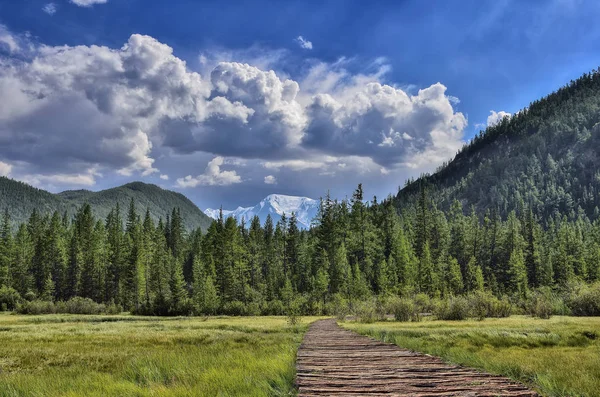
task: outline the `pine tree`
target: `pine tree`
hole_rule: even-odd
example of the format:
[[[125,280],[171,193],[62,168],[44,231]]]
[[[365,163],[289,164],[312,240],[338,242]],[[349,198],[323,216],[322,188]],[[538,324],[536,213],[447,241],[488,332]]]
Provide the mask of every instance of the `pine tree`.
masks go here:
[[[525,297],[527,293],[527,271],[522,251],[516,247],[511,254],[508,266],[508,271],[507,290],[522,297]]]
[[[445,288],[447,292],[453,295],[458,295],[462,292],[464,287],[462,273],[460,267],[457,260],[452,257],[448,257],[446,261],[445,280]]]
[[[484,287],[484,282],[483,275],[481,267],[477,265],[475,256],[472,256],[467,265],[464,283],[464,287],[466,292],[483,291]]]
[[[0,287],[12,285],[12,274],[11,269],[13,261],[14,252],[13,239],[10,222],[10,216],[7,208],[3,216],[0,228]]]
[[[33,245],[25,224],[21,224],[17,232],[14,243],[15,243],[14,256],[14,267],[10,269],[12,286],[21,296],[25,296],[26,293],[32,291],[33,287],[33,280],[30,271],[31,262],[34,254],[33,249]]]
[[[419,262],[418,275],[418,283],[419,291],[428,294],[432,297],[437,288],[435,277],[434,268],[431,256],[428,242],[426,242],[423,249]]]

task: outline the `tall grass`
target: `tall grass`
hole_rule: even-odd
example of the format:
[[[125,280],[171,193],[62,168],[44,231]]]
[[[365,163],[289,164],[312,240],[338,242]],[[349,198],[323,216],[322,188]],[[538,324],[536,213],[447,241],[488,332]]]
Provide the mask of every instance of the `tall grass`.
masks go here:
[[[0,314],[0,396],[263,396],[294,395],[295,355],[310,319],[303,318],[302,323],[290,328],[285,317],[235,318],[167,318],[124,316],[87,316],[69,315],[23,316]]]

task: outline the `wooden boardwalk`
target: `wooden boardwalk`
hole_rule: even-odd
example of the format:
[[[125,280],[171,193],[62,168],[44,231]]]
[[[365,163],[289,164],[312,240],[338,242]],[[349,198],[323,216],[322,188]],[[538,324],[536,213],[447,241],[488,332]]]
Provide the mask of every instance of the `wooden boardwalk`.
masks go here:
[[[399,348],[395,345],[380,342],[339,327],[334,319],[328,319],[313,323],[305,336],[297,357],[297,375],[296,382],[300,397],[325,396],[383,396],[444,397],[448,396],[533,397],[539,395],[525,387],[506,378],[483,373],[476,370],[444,363],[441,359]]]

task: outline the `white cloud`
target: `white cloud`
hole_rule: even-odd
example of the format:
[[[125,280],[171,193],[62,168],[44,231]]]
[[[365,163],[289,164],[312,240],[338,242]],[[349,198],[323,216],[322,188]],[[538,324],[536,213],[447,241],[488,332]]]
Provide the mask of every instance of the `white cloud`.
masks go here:
[[[155,156],[173,152],[177,155],[201,152],[215,156],[203,174],[176,179],[179,186],[228,185],[242,182],[236,171],[222,171],[221,166],[242,166],[247,160],[274,172],[312,170],[326,176],[340,172],[357,174],[390,172],[400,167],[418,168],[448,160],[461,146],[467,119],[452,107],[458,101],[446,93],[446,87],[438,83],[415,92],[384,83],[389,66],[383,57],[365,65],[362,73],[351,73],[356,61],[342,58],[333,64],[311,61],[305,74],[294,80],[274,71],[231,61],[213,63],[219,56],[203,55],[205,73],[191,72],[184,61],[174,55],[172,48],[150,37],[135,34],[119,49],[97,46],[34,46],[30,56],[9,58],[0,62],[0,96],[12,99],[0,108],[0,156],[13,164],[18,164],[21,175],[55,175],[55,182],[81,184],[95,182],[94,175],[82,174],[82,169],[116,172],[126,176],[148,175],[157,172]],[[0,43],[12,51],[30,47],[30,42],[14,36],[0,25]],[[44,183],[50,177],[37,178]]]
[[[83,7],[91,7],[96,4],[103,4],[107,3],[108,0],[70,0],[71,2],[72,3],[78,6]]]
[[[195,187],[199,185],[218,186],[226,186],[242,182],[241,177],[234,171],[225,171],[221,170],[221,167],[225,162],[223,157],[217,156],[208,163],[204,173],[195,177],[189,175],[183,178],[177,178],[177,185],[182,188]]]
[[[348,93],[343,88],[335,94],[317,94],[308,108],[308,117],[310,121],[303,140],[304,146],[332,154],[369,157],[377,163],[385,167],[401,165],[416,156],[423,157],[424,153],[436,153],[429,160],[436,160],[441,155],[445,160],[455,154],[456,148],[462,145],[463,134],[467,121],[463,114],[454,110],[446,93],[446,87],[439,83],[420,90],[416,95],[411,95],[397,88],[376,82],[372,82],[362,85],[351,84],[347,87]]]
[[[160,177],[161,180],[169,180],[169,176],[166,174],[161,174]]]
[[[13,34],[9,32],[5,25],[0,24],[0,50],[3,46],[7,48],[11,53],[16,52],[20,49],[20,46],[17,39]]]
[[[311,169],[317,169],[325,167],[326,163],[322,161],[316,161],[302,160],[298,159],[298,160],[269,161],[263,163],[263,166],[267,169],[278,170],[281,168],[287,168],[295,171],[299,171]]]
[[[269,185],[277,184],[277,179],[272,175],[267,175],[269,176],[265,176],[264,181],[265,184],[271,184]]]
[[[10,175],[12,170],[12,165],[4,162],[0,161],[0,176],[4,176],[6,177]]]
[[[55,3],[49,3],[45,5],[44,6],[42,9],[44,12],[50,15],[54,15],[57,11],[57,7]]]
[[[164,122],[170,120],[185,120],[194,125],[211,118],[244,124],[254,111],[237,102],[233,103],[221,96],[210,100],[211,84],[196,73],[188,71],[185,62],[173,55],[171,48],[147,36],[133,35],[122,48],[116,50],[97,46],[57,47],[39,46],[30,61],[11,60],[0,64],[0,94],[13,99],[0,109],[0,143],[2,154],[8,158],[32,164],[47,172],[50,166],[57,173],[75,173],[82,167],[105,167],[117,170],[125,176],[137,172],[145,176],[156,171],[151,154],[154,140],[161,144],[164,137]],[[7,36],[0,31],[0,37]]]
[[[497,112],[493,110],[491,110],[489,115],[487,119],[487,127],[491,127],[497,124],[505,117],[510,117],[511,115],[512,114],[504,111],[501,111]]]
[[[43,186],[52,187],[56,185],[68,185],[91,186],[95,185],[97,176],[103,176],[95,170],[97,169],[91,168],[82,173],[72,174],[30,174],[22,176],[20,179],[32,185],[43,187]]]
[[[299,45],[300,47],[304,49],[311,50],[313,49],[313,45],[312,42],[305,39],[300,34],[295,40]]]

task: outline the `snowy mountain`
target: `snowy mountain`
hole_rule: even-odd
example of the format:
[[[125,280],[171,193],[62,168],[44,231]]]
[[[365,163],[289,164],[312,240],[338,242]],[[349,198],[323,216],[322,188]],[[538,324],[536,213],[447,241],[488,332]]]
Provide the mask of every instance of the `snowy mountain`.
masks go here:
[[[287,218],[294,212],[297,218],[299,228],[305,229],[309,229],[312,219],[316,216],[319,205],[319,201],[305,197],[289,196],[285,195],[273,194],[268,196],[255,206],[251,207],[239,207],[234,210],[223,210],[224,217],[232,216],[240,222],[243,218],[248,225],[252,219],[256,214],[263,225],[268,215],[270,214],[275,224],[285,212]],[[219,215],[219,209],[212,209],[208,208],[203,212],[213,219],[217,219]]]

